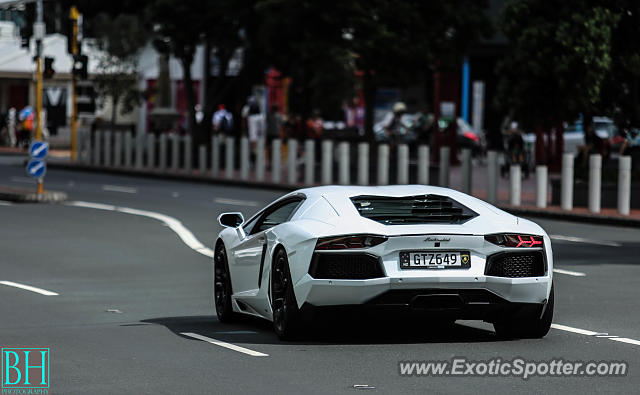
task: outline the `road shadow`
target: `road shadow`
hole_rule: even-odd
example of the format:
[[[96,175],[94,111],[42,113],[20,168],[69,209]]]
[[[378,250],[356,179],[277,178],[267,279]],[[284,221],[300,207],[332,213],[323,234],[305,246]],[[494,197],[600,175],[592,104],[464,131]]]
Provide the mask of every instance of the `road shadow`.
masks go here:
[[[220,323],[215,316],[198,316],[164,317],[147,319],[140,322],[162,325],[177,335],[192,340],[193,338],[183,335],[183,333],[194,333],[230,343],[253,344],[285,344],[330,345],[363,344],[462,343],[474,343],[504,341],[497,337],[493,331],[457,324],[424,318],[420,320],[408,317],[394,317],[390,320],[357,315],[346,317],[336,317],[326,320],[314,320],[306,325],[302,334],[294,341],[280,341],[273,331],[271,323],[262,319],[251,317],[240,317],[235,323]]]

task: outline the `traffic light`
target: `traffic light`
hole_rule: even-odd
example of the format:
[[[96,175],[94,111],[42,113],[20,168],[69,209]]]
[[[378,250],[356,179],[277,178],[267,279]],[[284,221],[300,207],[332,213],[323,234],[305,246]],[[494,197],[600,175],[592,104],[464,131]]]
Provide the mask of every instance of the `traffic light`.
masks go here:
[[[36,5],[34,2],[25,4],[24,17],[24,21],[22,27],[20,28],[21,44],[22,48],[28,48],[30,39],[33,34],[33,24],[35,23],[36,11]]]
[[[51,79],[56,71],[53,68],[54,58],[49,57],[45,57],[44,60],[44,66],[43,77],[46,79]]]
[[[77,55],[79,56],[74,56],[74,60],[72,74],[82,79],[88,79],[88,57],[85,55]]]

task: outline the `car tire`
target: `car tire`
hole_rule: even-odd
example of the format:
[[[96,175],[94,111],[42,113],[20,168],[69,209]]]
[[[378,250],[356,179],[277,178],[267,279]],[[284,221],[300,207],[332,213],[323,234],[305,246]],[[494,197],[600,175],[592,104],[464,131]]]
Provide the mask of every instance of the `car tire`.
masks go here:
[[[231,297],[232,293],[231,281],[225,247],[223,243],[219,242],[216,247],[214,255],[214,302],[218,319],[221,323],[232,322],[237,315],[233,312]]]
[[[299,336],[301,324],[301,315],[298,307],[293,288],[287,255],[283,248],[279,248],[275,254],[272,265],[271,278],[271,289],[272,295],[271,302],[273,314],[273,322],[274,330],[281,340],[291,340]]]
[[[552,284],[549,298],[541,317],[538,312],[525,317],[510,317],[511,319],[494,322],[494,328],[496,333],[499,337],[507,339],[528,338],[543,338],[548,332],[552,323],[554,307],[554,288]]]

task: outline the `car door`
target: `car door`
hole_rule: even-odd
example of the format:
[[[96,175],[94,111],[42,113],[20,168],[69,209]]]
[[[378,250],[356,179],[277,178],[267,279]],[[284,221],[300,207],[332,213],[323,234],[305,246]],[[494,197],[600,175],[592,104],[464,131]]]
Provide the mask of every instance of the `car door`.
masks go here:
[[[232,284],[234,293],[245,292],[257,292],[265,256],[267,249],[267,232],[274,227],[289,220],[303,199],[303,197],[293,197],[288,199],[277,202],[267,208],[258,216],[247,223],[244,227],[246,235],[231,252],[234,254],[232,273]]]

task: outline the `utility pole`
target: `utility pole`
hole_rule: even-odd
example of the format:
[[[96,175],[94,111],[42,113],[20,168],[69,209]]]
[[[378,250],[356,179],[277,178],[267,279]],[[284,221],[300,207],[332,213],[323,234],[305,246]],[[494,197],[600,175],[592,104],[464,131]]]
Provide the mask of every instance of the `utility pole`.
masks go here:
[[[42,132],[43,128],[42,121],[43,82],[42,53],[42,43],[45,33],[45,26],[43,20],[43,9],[42,0],[38,0],[36,6],[36,22],[34,25],[34,36],[36,40],[36,109],[35,113],[36,121],[36,141],[42,141]],[[44,192],[44,189],[41,177],[38,181],[37,193],[40,194]]]
[[[77,148],[77,102],[76,81],[75,64],[78,53],[78,24],[79,14],[76,6],[71,7],[69,16],[72,26],[71,35],[68,39],[72,40],[71,48],[74,66],[72,72],[72,87],[71,91],[72,97],[71,130],[71,158],[74,163],[78,159],[76,158]]]

